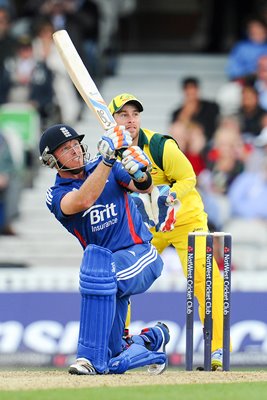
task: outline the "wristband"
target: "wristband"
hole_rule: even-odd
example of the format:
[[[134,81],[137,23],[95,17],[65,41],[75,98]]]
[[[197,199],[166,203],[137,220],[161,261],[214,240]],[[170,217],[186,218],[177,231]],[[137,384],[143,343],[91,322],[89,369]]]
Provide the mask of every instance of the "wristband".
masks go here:
[[[147,189],[151,186],[152,182],[152,178],[149,172],[145,172],[146,176],[147,176],[147,180],[143,181],[139,182],[141,181],[135,181],[134,179],[134,184],[137,189],[140,190],[145,190]]]
[[[103,158],[102,157],[102,161],[104,165],[109,167],[112,168],[116,160],[115,159],[107,160]]]

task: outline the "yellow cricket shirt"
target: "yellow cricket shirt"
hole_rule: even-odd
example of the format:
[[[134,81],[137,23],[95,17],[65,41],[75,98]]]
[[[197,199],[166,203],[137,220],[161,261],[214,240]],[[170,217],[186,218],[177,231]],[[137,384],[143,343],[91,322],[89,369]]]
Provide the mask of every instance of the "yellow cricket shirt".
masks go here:
[[[152,169],[151,173],[154,185],[161,185],[165,184],[171,186],[172,190],[176,193],[177,197],[181,203],[181,206],[177,213],[177,217],[175,226],[180,226],[192,222],[196,216],[199,216],[204,210],[202,199],[195,187],[196,185],[196,177],[192,166],[190,162],[179,148],[175,140],[170,137],[165,136],[146,129],[140,129],[139,135],[138,144],[148,156],[152,162]]]

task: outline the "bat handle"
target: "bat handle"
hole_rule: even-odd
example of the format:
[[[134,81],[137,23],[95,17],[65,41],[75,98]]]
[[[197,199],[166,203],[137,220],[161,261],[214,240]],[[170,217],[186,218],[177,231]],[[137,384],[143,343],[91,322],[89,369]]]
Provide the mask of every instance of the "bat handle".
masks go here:
[[[132,176],[137,180],[138,180],[142,179],[145,173],[143,171],[139,170]],[[125,149],[119,149],[121,150],[117,150],[117,152],[122,159],[122,154]]]
[[[145,173],[140,170],[139,170],[133,175],[136,180],[140,180],[142,177],[143,179],[143,177]]]

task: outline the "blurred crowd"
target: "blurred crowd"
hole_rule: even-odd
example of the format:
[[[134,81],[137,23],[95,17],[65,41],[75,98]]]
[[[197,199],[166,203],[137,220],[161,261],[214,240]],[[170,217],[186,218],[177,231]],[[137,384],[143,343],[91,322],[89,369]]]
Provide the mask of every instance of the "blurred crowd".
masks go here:
[[[118,57],[116,45],[116,39],[119,15],[130,12],[133,1],[112,0],[108,1],[96,0],[43,0],[27,1],[0,0],[0,152],[1,156],[0,165],[0,235],[15,235],[11,222],[18,214],[19,195],[23,186],[31,186],[34,178],[34,165],[37,158],[37,145],[39,138],[37,132],[41,133],[45,129],[52,124],[63,122],[70,125],[75,125],[81,118],[84,104],[70,80],[53,42],[52,33],[63,28],[67,30],[85,65],[98,86],[101,86],[103,78],[116,74]],[[33,136],[29,137],[29,130],[34,131]],[[21,166],[25,173],[21,177]]]
[[[123,3],[131,13],[131,1],[48,0],[19,2],[0,0],[0,235],[13,235],[12,222],[18,215],[18,198],[24,184],[21,178],[21,165],[31,168],[34,162],[36,148],[20,143],[11,130],[2,129],[1,119],[6,110],[5,105],[12,105],[13,111],[25,104],[38,115],[40,132],[53,123],[63,122],[73,126],[81,117],[83,103],[69,79],[54,45],[52,37],[53,32],[59,29],[66,29],[69,33],[91,75],[99,87],[104,78],[109,75],[116,75],[118,59],[116,48],[117,25],[113,17],[120,12],[111,12],[115,5],[123,12]],[[267,199],[267,14],[262,11],[261,16],[249,16],[245,24],[242,38],[236,42],[228,53],[225,74],[227,81],[212,100],[203,98],[198,76],[185,76],[179,84],[178,90],[183,96],[182,101],[170,114],[169,134],[174,137],[191,162],[197,176],[198,188],[201,194],[210,219],[209,224],[216,230],[221,230],[225,222],[231,217],[267,219],[267,211],[265,195]],[[112,21],[113,28],[109,30],[104,41],[101,25],[103,20]],[[21,157],[25,159],[18,164],[18,152],[14,151],[14,143],[25,148]],[[106,11],[103,7],[103,3],[108,7]]]
[[[92,77],[99,83],[106,74],[116,74],[115,62],[104,63],[105,53],[110,55],[112,42],[106,44],[106,48],[100,48],[100,35],[101,9],[97,2],[86,0],[62,0],[26,1],[19,14],[14,8],[14,3],[5,0],[0,2],[0,74],[1,80],[0,103],[13,102],[28,102],[34,106],[40,115],[43,126],[47,126],[52,122],[61,119],[68,123],[72,124],[79,118],[81,110],[81,102],[68,77],[53,42],[52,33],[57,30],[63,29],[67,30]]]
[[[203,99],[201,92],[201,83],[197,77],[186,77],[178,85],[183,94],[182,104],[171,113],[169,132],[177,141],[180,147],[190,160],[196,173],[199,191],[202,195],[205,207],[209,215],[210,223],[215,230],[222,230],[225,224],[231,217],[267,220],[267,70],[267,34],[266,21],[258,16],[251,16],[246,23],[246,34],[244,38],[236,43],[229,54],[225,73],[228,80],[214,97],[214,101]]]

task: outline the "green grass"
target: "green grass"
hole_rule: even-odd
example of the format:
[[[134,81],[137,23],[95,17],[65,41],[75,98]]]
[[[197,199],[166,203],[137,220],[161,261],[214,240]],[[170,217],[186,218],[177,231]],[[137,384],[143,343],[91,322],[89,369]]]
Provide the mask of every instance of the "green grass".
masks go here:
[[[254,382],[252,383],[196,384],[157,386],[141,386],[114,388],[107,387],[82,389],[66,389],[19,391],[0,391],[0,399],[5,400],[88,400],[178,400],[248,400],[257,400],[266,398],[267,388],[267,382]]]

